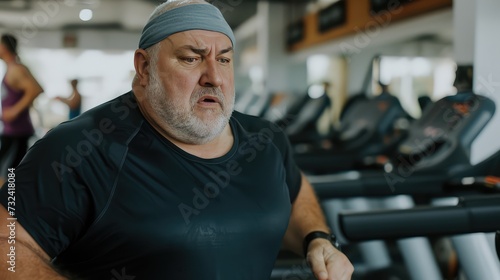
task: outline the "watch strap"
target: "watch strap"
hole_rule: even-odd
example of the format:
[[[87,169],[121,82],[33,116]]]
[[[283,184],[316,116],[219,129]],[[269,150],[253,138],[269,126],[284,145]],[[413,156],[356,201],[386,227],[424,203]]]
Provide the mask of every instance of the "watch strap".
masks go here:
[[[340,250],[340,246],[338,242],[337,241],[336,236],[333,234],[321,231],[313,231],[306,235],[303,242],[303,246],[304,256],[307,256],[308,248],[311,241],[317,238],[321,238],[326,239],[330,241],[334,247]]]

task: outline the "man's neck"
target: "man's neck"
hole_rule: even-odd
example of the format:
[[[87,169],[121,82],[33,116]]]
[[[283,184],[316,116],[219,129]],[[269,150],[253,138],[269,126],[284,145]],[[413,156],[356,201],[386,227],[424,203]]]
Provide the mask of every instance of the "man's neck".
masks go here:
[[[165,137],[181,149],[188,153],[203,159],[210,159],[219,157],[223,156],[229,152],[233,146],[234,142],[234,138],[232,130],[229,124],[227,124],[222,133],[213,140],[205,144],[198,145],[194,144],[187,144],[176,140],[168,136]]]
[[[147,111],[140,102],[138,102],[139,108],[142,114],[155,130],[172,143],[184,151],[200,158],[207,159],[211,159],[223,156],[229,152],[233,146],[234,142],[234,135],[229,123],[228,122],[222,132],[216,138],[205,144],[190,144],[183,142],[172,135],[168,134],[168,129],[160,126],[153,116],[149,115]],[[134,93],[137,97],[137,93],[141,91],[137,86],[136,81],[134,81],[133,88],[135,87]]]

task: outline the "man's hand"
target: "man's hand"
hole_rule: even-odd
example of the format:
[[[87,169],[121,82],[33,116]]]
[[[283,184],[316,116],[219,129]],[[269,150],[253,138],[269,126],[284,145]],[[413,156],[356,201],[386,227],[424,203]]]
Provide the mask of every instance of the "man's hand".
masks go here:
[[[300,255],[304,254],[303,242],[305,237],[311,232],[316,231],[330,232],[320,206],[313,189],[306,177],[302,174],[302,179],[301,188],[297,197],[292,205],[292,211],[288,228],[284,238],[284,242],[285,248]],[[320,280],[346,280],[350,279],[354,269],[347,257],[333,246],[329,240],[321,238],[315,238],[309,244],[307,250],[306,259],[316,278]]]
[[[316,238],[310,242],[306,259],[313,273],[318,280],[346,280],[350,279],[354,269],[347,257],[333,246],[330,241],[322,238]]]

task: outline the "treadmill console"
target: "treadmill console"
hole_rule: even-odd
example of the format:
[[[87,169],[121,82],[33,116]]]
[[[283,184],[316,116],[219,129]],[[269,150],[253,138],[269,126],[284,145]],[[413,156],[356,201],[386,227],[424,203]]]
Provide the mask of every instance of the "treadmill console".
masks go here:
[[[398,148],[400,161],[415,166],[423,160],[422,167],[427,168],[434,168],[443,167],[456,164],[464,164],[469,162],[469,153],[470,146],[482,129],[492,117],[495,110],[495,104],[488,98],[470,92],[466,92],[444,98],[431,105],[429,109],[425,111],[422,117],[411,125],[409,136]]]

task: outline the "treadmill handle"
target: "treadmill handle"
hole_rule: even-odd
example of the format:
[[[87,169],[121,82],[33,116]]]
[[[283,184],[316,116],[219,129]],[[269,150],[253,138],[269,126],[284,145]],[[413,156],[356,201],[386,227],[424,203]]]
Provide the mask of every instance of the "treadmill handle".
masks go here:
[[[404,209],[352,212],[344,212],[339,214],[339,225],[344,236],[351,241],[359,241],[383,239],[397,239],[409,237],[424,236],[437,236],[461,234],[477,232],[494,232],[500,229],[500,195],[489,195],[487,196],[461,198],[459,204],[455,206],[436,206],[416,207],[412,209]]]
[[[494,176],[483,176],[481,177],[466,177],[458,179],[452,180],[444,185],[446,189],[453,191],[476,190],[484,192],[489,192],[500,193],[500,177]]]

